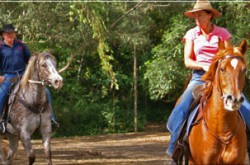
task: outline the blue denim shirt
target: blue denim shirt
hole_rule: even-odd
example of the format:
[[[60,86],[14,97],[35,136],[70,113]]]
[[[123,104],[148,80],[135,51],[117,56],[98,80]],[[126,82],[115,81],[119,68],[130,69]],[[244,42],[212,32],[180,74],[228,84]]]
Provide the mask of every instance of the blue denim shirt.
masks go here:
[[[18,40],[15,40],[13,46],[11,47],[5,44],[4,41],[1,41],[0,44],[0,70],[2,74],[7,73],[16,73],[16,72],[20,73],[24,71],[31,55],[29,50],[25,44]]]

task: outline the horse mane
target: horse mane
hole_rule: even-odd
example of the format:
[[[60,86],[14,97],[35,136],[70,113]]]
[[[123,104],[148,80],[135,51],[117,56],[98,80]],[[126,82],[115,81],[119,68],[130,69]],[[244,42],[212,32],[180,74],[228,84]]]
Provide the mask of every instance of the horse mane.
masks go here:
[[[202,81],[205,81],[205,87],[203,91],[203,95],[207,98],[211,95],[213,88],[212,82],[214,81],[219,61],[224,58],[224,57],[228,55],[233,56],[242,56],[241,54],[237,53],[234,52],[234,48],[232,47],[227,48],[222,50],[219,50],[214,57],[210,66],[208,72],[205,73],[201,78]]]
[[[22,88],[28,87],[29,83],[28,81],[30,78],[32,74],[33,76],[34,72],[35,64],[36,60],[38,57],[38,53],[35,53],[29,60],[29,61],[23,76],[21,80],[21,83],[20,84]]]

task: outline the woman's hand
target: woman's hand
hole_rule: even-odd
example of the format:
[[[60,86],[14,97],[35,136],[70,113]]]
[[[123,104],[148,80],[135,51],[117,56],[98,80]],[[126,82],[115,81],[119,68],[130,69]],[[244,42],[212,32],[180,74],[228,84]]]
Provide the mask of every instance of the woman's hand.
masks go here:
[[[209,69],[209,65],[203,65],[202,68],[206,73]]]
[[[0,76],[0,83],[3,83],[5,81],[5,77],[4,76]]]

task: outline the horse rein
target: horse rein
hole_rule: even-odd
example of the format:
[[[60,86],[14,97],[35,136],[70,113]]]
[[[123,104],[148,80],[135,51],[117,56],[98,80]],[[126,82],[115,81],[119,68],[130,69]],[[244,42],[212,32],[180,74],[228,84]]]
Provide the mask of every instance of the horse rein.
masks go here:
[[[218,136],[214,133],[213,133],[211,129],[209,129],[207,122],[205,114],[204,116],[204,111],[203,106],[205,102],[206,101],[204,96],[202,96],[199,109],[202,114],[200,119],[198,121],[199,123],[201,119],[203,119],[203,123],[205,127],[205,128],[209,134],[215,138],[216,140],[225,145],[221,154],[221,158],[223,156],[228,146],[231,142],[233,138],[236,134],[238,131],[240,126],[239,121],[240,123],[239,114],[238,117],[238,122],[236,130],[228,136],[225,140]],[[218,157],[217,163],[220,164],[220,158]]]
[[[202,96],[200,104],[200,112],[202,113],[203,123],[205,127],[205,128],[211,136],[212,136],[221,143],[225,145],[225,146],[221,154],[221,158],[223,156],[226,150],[226,149],[231,142],[233,138],[237,133],[239,129],[240,125],[239,122],[240,124],[239,114],[238,117],[238,122],[237,127],[225,140],[223,137],[223,139],[214,133],[213,133],[211,129],[210,130],[207,123],[206,116],[204,114],[204,108],[203,110],[204,102],[205,104],[207,98],[204,97],[206,96]],[[218,73],[220,68],[221,62],[225,59],[234,58],[242,60],[244,60],[245,59],[241,56],[227,55],[226,56],[219,60],[215,75],[217,80],[218,86],[216,89],[220,92],[221,98],[222,98],[226,97],[225,93],[224,95],[220,87],[219,77]],[[217,163],[221,162],[220,161],[220,158],[218,158]]]
[[[240,119],[239,121],[239,114],[238,117],[238,126],[236,130],[225,140],[224,140],[212,132],[211,129],[210,130],[206,121],[206,118],[204,114],[203,104],[205,103],[205,97],[202,97],[201,99],[200,108],[203,118],[204,125],[206,129],[212,136],[223,144],[227,146],[229,143],[230,145],[231,139],[232,141],[233,136],[235,136],[238,131],[240,123],[239,125],[239,123]]]
[[[19,101],[28,109],[33,112],[33,113],[38,114],[45,112],[45,110],[49,103],[48,99],[47,98],[43,105],[39,108],[36,107],[38,106],[32,106],[26,103],[27,102],[20,97],[18,97]],[[40,76],[38,73],[38,80],[30,80],[29,78],[28,82],[32,84],[36,84],[44,86],[48,83],[46,82],[50,82],[47,80],[40,80],[39,82]],[[40,56],[39,55],[36,59],[35,64],[37,65],[37,69],[40,70],[39,60],[38,62],[38,60]],[[52,57],[49,55],[45,55],[45,57]]]

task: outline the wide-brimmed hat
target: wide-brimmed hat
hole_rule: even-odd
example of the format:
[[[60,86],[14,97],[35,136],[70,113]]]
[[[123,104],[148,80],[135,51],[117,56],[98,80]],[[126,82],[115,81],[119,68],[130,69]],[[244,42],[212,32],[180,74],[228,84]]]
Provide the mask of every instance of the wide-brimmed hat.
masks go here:
[[[7,24],[3,25],[3,26],[1,30],[0,31],[1,36],[3,32],[7,32],[8,33],[12,32],[16,32],[16,31],[15,27],[11,24]]]
[[[209,1],[210,0],[197,0],[197,1],[192,10],[191,10],[184,12],[184,15],[191,18],[194,18],[194,14],[193,13],[198,11],[205,10],[211,11],[213,14],[213,18],[217,18],[221,17],[221,13],[218,10],[214,9]]]

